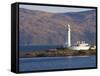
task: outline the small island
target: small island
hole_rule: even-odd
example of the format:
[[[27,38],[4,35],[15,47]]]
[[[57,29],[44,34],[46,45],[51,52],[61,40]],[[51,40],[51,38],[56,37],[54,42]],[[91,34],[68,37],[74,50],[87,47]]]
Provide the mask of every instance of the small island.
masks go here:
[[[76,50],[72,50],[65,48],[61,48],[63,49],[54,49],[42,51],[36,51],[24,52],[20,52],[19,55],[20,58],[25,58],[38,57],[58,57],[61,56],[59,57],[64,56],[87,56],[96,55],[96,49],[91,49],[83,51],[85,50],[78,50],[80,51]]]

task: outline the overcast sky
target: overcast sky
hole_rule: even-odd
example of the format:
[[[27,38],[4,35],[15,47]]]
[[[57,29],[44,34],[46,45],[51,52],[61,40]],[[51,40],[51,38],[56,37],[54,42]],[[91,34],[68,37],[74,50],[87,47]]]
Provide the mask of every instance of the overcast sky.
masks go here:
[[[19,7],[20,8],[24,8],[32,10],[37,10],[49,12],[55,13],[59,13],[70,12],[77,12],[91,10],[95,10],[92,8],[93,9],[87,8],[80,8],[66,7],[59,7],[55,6],[57,7],[53,6],[46,6],[32,5],[24,5],[20,4]]]

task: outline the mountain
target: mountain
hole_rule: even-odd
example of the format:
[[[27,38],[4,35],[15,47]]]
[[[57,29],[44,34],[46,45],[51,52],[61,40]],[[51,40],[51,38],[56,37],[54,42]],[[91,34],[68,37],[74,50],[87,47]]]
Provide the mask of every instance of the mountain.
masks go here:
[[[65,25],[70,24],[71,26],[71,31],[72,29],[71,34],[72,43],[73,45],[76,41],[80,40],[83,40],[89,43],[95,43],[96,37],[96,14],[95,10],[92,10],[80,12],[76,12],[60,13],[53,13],[41,11],[35,10],[31,10],[23,8],[20,8],[19,11],[19,31],[20,31],[19,35],[20,45],[48,45],[46,44],[51,45],[60,45],[64,44],[67,38],[67,32],[65,28]]]

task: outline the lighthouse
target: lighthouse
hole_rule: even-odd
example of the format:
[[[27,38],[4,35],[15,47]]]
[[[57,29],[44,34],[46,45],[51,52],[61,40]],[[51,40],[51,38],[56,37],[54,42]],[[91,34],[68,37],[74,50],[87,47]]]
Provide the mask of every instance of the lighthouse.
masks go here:
[[[67,32],[67,37],[65,43],[65,47],[69,48],[67,49],[76,50],[89,50],[90,49],[90,45],[87,43],[84,42],[86,41],[80,41],[82,42],[78,41],[77,42],[73,47],[71,44],[71,29],[69,24],[66,26],[65,24],[65,29]]]
[[[67,37],[65,38],[67,38],[65,42],[65,46],[67,47],[71,47],[71,29],[69,24],[66,26],[65,24],[65,30],[66,30],[68,34],[66,35]]]
[[[71,31],[69,23],[68,25],[68,37],[67,35],[68,39],[68,47],[71,47]]]

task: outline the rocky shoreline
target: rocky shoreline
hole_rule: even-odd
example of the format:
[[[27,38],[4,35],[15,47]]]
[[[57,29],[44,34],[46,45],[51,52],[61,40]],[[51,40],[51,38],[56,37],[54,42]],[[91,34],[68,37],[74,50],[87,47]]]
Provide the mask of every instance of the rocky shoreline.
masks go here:
[[[41,51],[37,51],[23,52],[19,52],[19,57],[21,58],[25,58],[38,57],[52,57],[65,56],[85,56],[96,55],[96,50],[89,50],[91,49],[87,50],[83,51],[85,50],[78,50],[80,51],[75,50],[63,49],[56,49],[58,50],[54,50],[50,51],[52,50]]]

